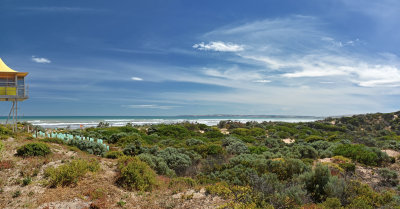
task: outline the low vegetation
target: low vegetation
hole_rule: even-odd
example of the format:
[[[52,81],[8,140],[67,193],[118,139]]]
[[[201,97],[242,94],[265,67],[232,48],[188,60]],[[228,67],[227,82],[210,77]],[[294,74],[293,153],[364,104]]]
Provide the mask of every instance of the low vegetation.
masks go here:
[[[76,184],[80,178],[81,178],[88,172],[94,172],[98,171],[100,167],[98,161],[89,161],[81,159],[77,159],[79,160],[74,160],[58,167],[52,167],[48,168],[45,172],[45,177],[48,178],[48,182],[50,187],[64,186],[68,186]]]
[[[183,194],[181,199],[189,199],[194,197],[184,191],[205,188],[206,194],[219,196],[225,200],[221,208],[340,208],[348,209],[357,208],[400,208],[400,196],[398,175],[400,168],[398,161],[400,148],[400,112],[387,114],[371,114],[337,118],[329,118],[320,121],[296,123],[274,122],[250,122],[222,121],[216,126],[185,122],[176,124],[158,124],[154,125],[113,127],[103,124],[96,127],[79,130],[58,130],[65,133],[87,137],[104,139],[110,147],[110,152],[102,146],[85,141],[70,140],[66,142],[46,138],[21,146],[17,151],[17,156],[44,156],[50,153],[49,143],[55,153],[55,146],[63,146],[73,150],[78,148],[98,159],[105,161],[116,168],[112,183],[126,191],[142,194],[151,194],[146,192],[170,189],[174,195]],[[95,161],[72,158],[58,167],[51,167],[46,170],[45,174],[49,187],[66,187],[77,185],[78,181],[92,172],[96,172],[101,165]],[[1,159],[0,170],[12,169],[16,162]],[[18,184],[28,187],[34,182],[32,176],[24,175]],[[112,205],[124,207],[128,200],[122,197]],[[31,158],[17,158],[25,161]]]
[[[119,172],[117,180],[117,184],[126,189],[129,190],[150,191],[157,185],[156,180],[156,174],[147,164],[143,162],[137,157],[133,157],[123,156],[118,161],[118,170]]]
[[[29,143],[22,146],[17,149],[17,156],[25,157],[36,156],[45,156],[51,153],[51,151],[48,145],[44,143]]]

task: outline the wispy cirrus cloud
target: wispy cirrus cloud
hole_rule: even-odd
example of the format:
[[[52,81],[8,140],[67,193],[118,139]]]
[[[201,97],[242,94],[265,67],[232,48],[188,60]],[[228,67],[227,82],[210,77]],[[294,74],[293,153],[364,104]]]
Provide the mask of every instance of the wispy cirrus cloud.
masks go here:
[[[371,53],[365,54],[356,50],[360,41],[358,38],[343,41],[324,31],[320,25],[322,25],[321,21],[315,17],[303,16],[292,16],[286,18],[261,20],[235,26],[225,27],[206,33],[202,38],[208,40],[218,39],[219,40],[224,40],[229,43],[240,40],[244,45],[248,46],[246,50],[235,51],[235,62],[241,62],[248,65],[259,66],[262,68],[257,70],[258,80],[271,80],[263,78],[269,75],[274,75],[276,79],[281,81],[285,78],[296,79],[301,82],[305,78],[324,79],[328,77],[344,80],[351,84],[355,84],[361,87],[387,87],[400,86],[400,68],[397,63],[387,59],[378,53]],[[255,70],[242,70],[242,75],[234,74],[237,78],[249,76],[245,73],[253,74]],[[212,74],[208,73],[212,76],[226,76],[226,74],[217,74],[211,70]]]
[[[41,57],[40,57],[32,56],[32,58],[31,58],[33,62],[47,64],[52,62],[47,58]]]
[[[245,46],[228,42],[216,41],[212,41],[207,44],[203,43],[205,42],[198,43],[193,45],[193,48],[204,51],[210,51],[229,52],[236,52],[243,51]]]

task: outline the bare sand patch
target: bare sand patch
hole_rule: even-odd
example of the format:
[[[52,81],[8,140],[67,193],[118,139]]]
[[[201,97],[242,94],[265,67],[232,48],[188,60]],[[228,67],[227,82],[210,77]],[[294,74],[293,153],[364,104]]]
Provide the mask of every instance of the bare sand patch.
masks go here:
[[[287,139],[282,139],[283,142],[287,144],[290,144],[295,142],[295,140],[294,139],[286,138]]]
[[[400,152],[393,150],[388,149],[386,150],[381,150],[381,151],[386,153],[387,155],[391,157],[395,157],[400,156]]]

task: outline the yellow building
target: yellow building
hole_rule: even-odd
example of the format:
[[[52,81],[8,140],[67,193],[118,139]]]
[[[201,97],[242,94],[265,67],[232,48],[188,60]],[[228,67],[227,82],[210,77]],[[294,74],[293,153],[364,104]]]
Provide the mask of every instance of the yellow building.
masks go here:
[[[13,70],[6,65],[2,60],[0,57],[0,101],[23,101],[27,99],[28,99],[28,94],[27,89],[25,83],[25,77],[29,74],[26,72],[20,72]]]

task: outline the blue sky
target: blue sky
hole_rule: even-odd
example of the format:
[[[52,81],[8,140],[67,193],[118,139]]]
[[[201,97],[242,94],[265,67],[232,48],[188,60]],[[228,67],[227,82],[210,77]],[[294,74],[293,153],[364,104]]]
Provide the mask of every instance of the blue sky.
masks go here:
[[[389,112],[399,110],[400,96],[400,1],[394,0],[323,0],[215,1],[165,1],[159,0],[137,1],[108,1],[0,0],[0,56],[12,69],[30,72],[28,78],[30,99],[22,103],[20,113],[26,115],[171,115],[194,114],[269,114],[322,116],[374,112]],[[7,115],[10,104],[2,103],[0,115]]]

